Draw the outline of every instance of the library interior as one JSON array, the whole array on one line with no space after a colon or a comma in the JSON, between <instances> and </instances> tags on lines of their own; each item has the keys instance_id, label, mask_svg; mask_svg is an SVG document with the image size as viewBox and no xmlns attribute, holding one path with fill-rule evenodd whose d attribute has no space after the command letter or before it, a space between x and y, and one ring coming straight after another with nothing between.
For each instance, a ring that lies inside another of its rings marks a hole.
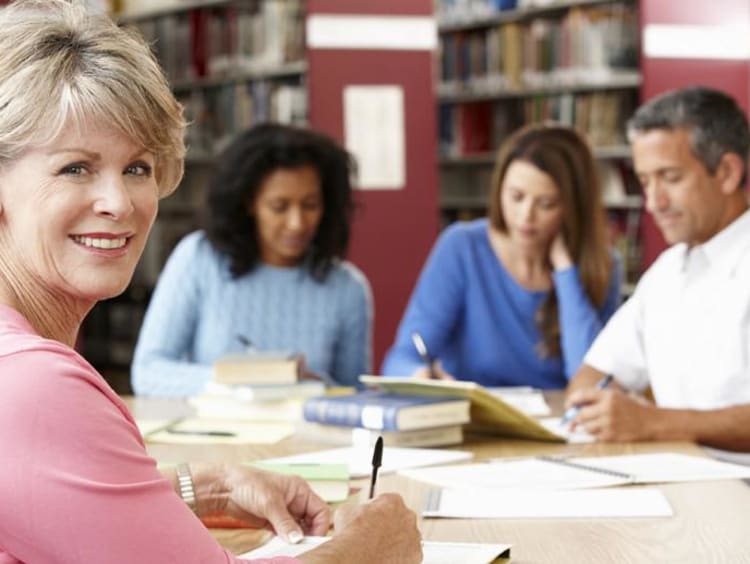
<instances>
[{"instance_id":1,"label":"library interior","mask_svg":"<svg viewBox=\"0 0 750 564\"><path fill-rule=\"evenodd\" d=\"M615 0L0 0L0 152L0 442L9 453L0 471L0 562L488 563L493 562L750 562L750 536L741 515L750 497L750 220L746 188L750 137L750 1L738 0Z\"/></svg>"}]
</instances>

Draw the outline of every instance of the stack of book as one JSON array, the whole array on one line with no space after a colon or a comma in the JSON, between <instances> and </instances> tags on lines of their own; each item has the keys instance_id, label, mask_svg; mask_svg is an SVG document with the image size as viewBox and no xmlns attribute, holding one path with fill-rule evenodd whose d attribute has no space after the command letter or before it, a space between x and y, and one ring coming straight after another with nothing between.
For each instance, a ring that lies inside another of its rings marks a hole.
<instances>
[{"instance_id":1,"label":"stack of book","mask_svg":"<svg viewBox=\"0 0 750 564\"><path fill-rule=\"evenodd\" d=\"M461 398L439 397L424 397L394 393L369 391L343 396L324 396L308 399L303 406L304 421L300 424L299 433L306 437L323 443L365 446L373 444L378 436L383 436L385 446L413 447L422 446L441 446L461 443L463 439L462 424L469 422L469 401Z\"/></svg>"}]
</instances>

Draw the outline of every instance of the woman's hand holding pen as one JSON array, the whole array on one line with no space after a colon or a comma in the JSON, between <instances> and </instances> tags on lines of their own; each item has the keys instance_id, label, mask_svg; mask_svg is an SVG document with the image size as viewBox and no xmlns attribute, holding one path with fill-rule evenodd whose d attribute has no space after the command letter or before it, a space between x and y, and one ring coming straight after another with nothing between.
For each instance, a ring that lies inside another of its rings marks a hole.
<instances>
[{"instance_id":1,"label":"woman's hand holding pen","mask_svg":"<svg viewBox=\"0 0 750 564\"><path fill-rule=\"evenodd\" d=\"M417 527L416 514L407 508L399 495L386 492L362 504L346 504L338 508L334 516L334 532L333 539L313 550L298 557L303 563L312 564L338 562L355 562L359 564L379 564L385 562L396 562L400 564L419 564L422 560L421 536Z\"/></svg>"},{"instance_id":2,"label":"woman's hand holding pen","mask_svg":"<svg viewBox=\"0 0 750 564\"><path fill-rule=\"evenodd\" d=\"M450 380L455 380L455 377L443 369L440 361L434 361L432 364L432 368L425 366L418 367L412 376L416 378L427 379Z\"/></svg>"},{"instance_id":3,"label":"woman's hand holding pen","mask_svg":"<svg viewBox=\"0 0 750 564\"><path fill-rule=\"evenodd\" d=\"M575 391L567 398L566 407L578 406L579 410L572 422L572 427L581 426L598 440L610 442L625 442L654 440L660 412L654 405L643 398L630 395L615 386L607 389L588 388Z\"/></svg>"}]
</instances>

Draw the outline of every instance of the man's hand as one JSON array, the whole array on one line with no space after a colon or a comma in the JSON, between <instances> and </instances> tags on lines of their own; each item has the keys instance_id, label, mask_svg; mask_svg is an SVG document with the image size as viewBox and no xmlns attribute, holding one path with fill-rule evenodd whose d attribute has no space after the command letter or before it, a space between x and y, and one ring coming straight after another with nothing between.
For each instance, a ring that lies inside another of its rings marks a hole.
<instances>
[{"instance_id":1,"label":"man's hand","mask_svg":"<svg viewBox=\"0 0 750 564\"><path fill-rule=\"evenodd\" d=\"M644 399L632 397L617 389L611 389L601 390L592 388L578 390L571 394L566 401L566 407L577 405L582 407L572 423L573 428L580 426L600 441L609 442L627 442L651 440L656 439L654 425L659 415L659 409Z\"/></svg>"}]
</instances>

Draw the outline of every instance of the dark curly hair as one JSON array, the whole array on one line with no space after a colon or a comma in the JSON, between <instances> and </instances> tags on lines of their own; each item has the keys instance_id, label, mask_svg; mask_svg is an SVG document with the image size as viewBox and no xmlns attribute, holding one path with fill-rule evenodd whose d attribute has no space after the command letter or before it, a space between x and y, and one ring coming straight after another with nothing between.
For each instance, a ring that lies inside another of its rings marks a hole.
<instances>
[{"instance_id":1,"label":"dark curly hair","mask_svg":"<svg viewBox=\"0 0 750 564\"><path fill-rule=\"evenodd\" d=\"M323 215L304 262L313 277L320 281L325 279L335 260L345 257L348 248L353 201L351 179L356 167L352 156L329 137L309 130L278 124L264 123L241 133L220 156L216 171L208 182L207 203L203 222L206 236L216 250L229 256L231 273L237 277L253 270L261 258L255 219L247 213L247 203L253 201L267 176L280 169L294 169L305 166L314 166L320 179L323 202Z\"/></svg>"}]
</instances>

